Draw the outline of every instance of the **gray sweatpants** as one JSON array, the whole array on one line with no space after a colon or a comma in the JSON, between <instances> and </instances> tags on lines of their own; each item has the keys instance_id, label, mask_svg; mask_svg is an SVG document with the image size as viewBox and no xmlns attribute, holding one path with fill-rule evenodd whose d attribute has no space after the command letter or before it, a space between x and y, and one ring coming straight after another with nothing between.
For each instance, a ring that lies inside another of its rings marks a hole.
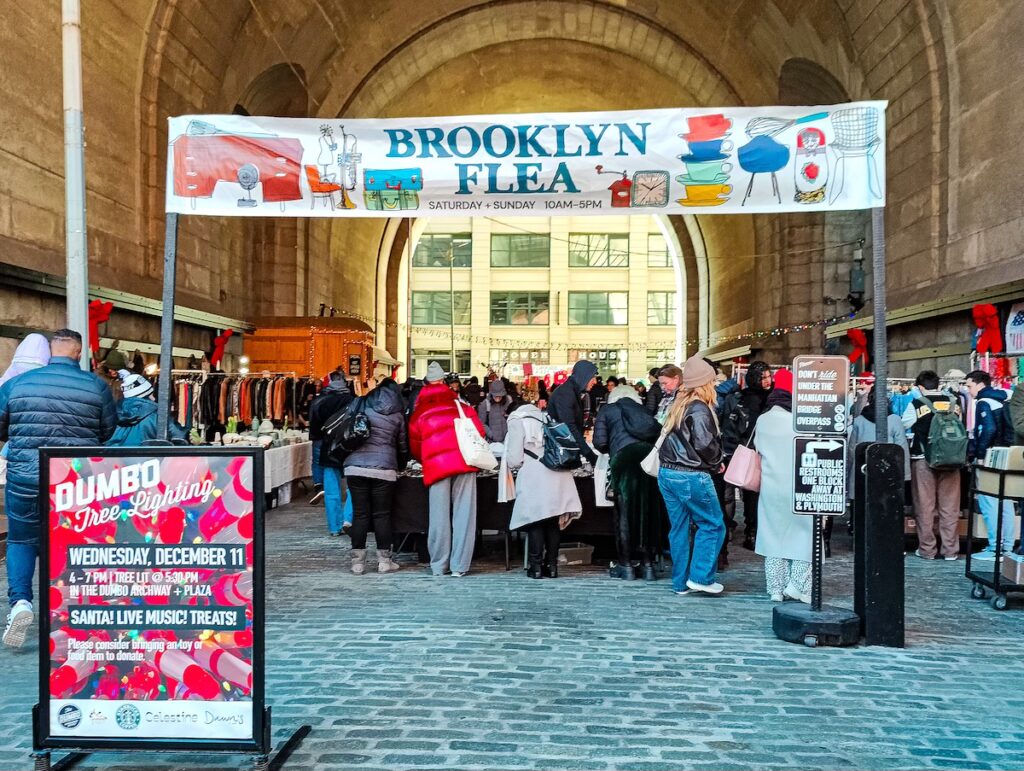
<instances>
[{"instance_id":1,"label":"gray sweatpants","mask_svg":"<svg viewBox=\"0 0 1024 771\"><path fill-rule=\"evenodd\" d=\"M429 504L429 518L428 547L432 574L443 575L449 568L453 572L468 572L475 547L477 509L476 504L476 473L466 473L436 482L428 488Z\"/></svg>"}]
</instances>

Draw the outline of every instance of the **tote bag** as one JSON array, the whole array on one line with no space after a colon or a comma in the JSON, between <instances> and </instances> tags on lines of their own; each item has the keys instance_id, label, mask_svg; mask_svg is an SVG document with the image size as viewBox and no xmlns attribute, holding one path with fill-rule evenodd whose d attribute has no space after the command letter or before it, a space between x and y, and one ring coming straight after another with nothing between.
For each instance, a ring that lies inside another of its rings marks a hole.
<instances>
[{"instance_id":1,"label":"tote bag","mask_svg":"<svg viewBox=\"0 0 1024 771\"><path fill-rule=\"evenodd\" d=\"M738 445L724 475L725 482L747 491L759 492L761 483L761 465L759 453L750 447L754 436L753 432L746 445Z\"/></svg>"},{"instance_id":2,"label":"tote bag","mask_svg":"<svg viewBox=\"0 0 1024 771\"><path fill-rule=\"evenodd\" d=\"M614 505L614 500L608 495L610 488L610 457L606 454L600 454L598 458L594 471L594 477L595 507L610 507Z\"/></svg>"},{"instance_id":3,"label":"tote bag","mask_svg":"<svg viewBox=\"0 0 1024 771\"><path fill-rule=\"evenodd\" d=\"M482 470L491 471L498 467L498 462L485 439L478 431L472 419L467 418L460 401L456 400L459 417L454 420L454 428L460 452L466 465L473 466Z\"/></svg>"},{"instance_id":4,"label":"tote bag","mask_svg":"<svg viewBox=\"0 0 1024 771\"><path fill-rule=\"evenodd\" d=\"M662 446L669 431L667 426L662 432L653 448L650 452L641 462L641 467L644 472L653 477L658 477L660 470L660 451Z\"/></svg>"}]
</instances>

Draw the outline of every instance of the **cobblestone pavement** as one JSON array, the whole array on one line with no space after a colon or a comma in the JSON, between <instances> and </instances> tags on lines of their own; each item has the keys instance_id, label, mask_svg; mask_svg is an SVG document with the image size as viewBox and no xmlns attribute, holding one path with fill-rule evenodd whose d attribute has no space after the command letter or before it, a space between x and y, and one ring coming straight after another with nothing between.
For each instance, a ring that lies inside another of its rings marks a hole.
<instances>
[{"instance_id":1,"label":"cobblestone pavement","mask_svg":"<svg viewBox=\"0 0 1024 771\"><path fill-rule=\"evenodd\" d=\"M1024 668L1021 664L1024 612L1020 603L1003 613L970 598L962 564L907 559L908 648L812 649L775 640L770 628L771 605L762 592L761 562L749 553L735 548L734 566L722 575L728 594L715 598L675 597L666 582L612 582L600 568L568 569L560 580L529 581L518 570L506 573L496 557L478 561L468 577L433 578L412 564L395 576L350 576L348 540L327 538L321 511L293 505L268 516L268 691L277 735L306 721L314 728L286 768L301 769L765 769L1023 768L1024 753ZM35 642L20 651L0 650L0 770L30 768L30 708L35 699ZM149 760L106 754L89 757L83 769L233 769L246 766L244 757L161 755ZM852 584L849 545L837 535L836 556L827 562L827 596L847 605Z\"/></svg>"}]
</instances>

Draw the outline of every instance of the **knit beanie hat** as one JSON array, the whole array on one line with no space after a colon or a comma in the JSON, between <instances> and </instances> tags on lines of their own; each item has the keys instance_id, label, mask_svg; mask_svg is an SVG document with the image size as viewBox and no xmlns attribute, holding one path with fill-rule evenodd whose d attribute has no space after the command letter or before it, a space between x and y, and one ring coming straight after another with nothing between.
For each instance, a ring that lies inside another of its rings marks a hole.
<instances>
[{"instance_id":1,"label":"knit beanie hat","mask_svg":"<svg viewBox=\"0 0 1024 771\"><path fill-rule=\"evenodd\" d=\"M144 397L153 393L153 386L144 376L131 372L126 369L122 369L117 372L121 382L122 393L125 398L136 397Z\"/></svg>"},{"instance_id":2,"label":"knit beanie hat","mask_svg":"<svg viewBox=\"0 0 1024 771\"><path fill-rule=\"evenodd\" d=\"M504 398L507 394L504 384L500 379L496 379L489 384L488 392L491 397L499 397Z\"/></svg>"},{"instance_id":3,"label":"knit beanie hat","mask_svg":"<svg viewBox=\"0 0 1024 771\"><path fill-rule=\"evenodd\" d=\"M445 377L445 372L437 362L430 362L424 380L425 383L431 383L443 381Z\"/></svg>"},{"instance_id":4,"label":"knit beanie hat","mask_svg":"<svg viewBox=\"0 0 1024 771\"><path fill-rule=\"evenodd\" d=\"M774 376L774 388L780 390L792 393L793 387L793 373L785 368L776 372Z\"/></svg>"},{"instance_id":5,"label":"knit beanie hat","mask_svg":"<svg viewBox=\"0 0 1024 771\"><path fill-rule=\"evenodd\" d=\"M713 382L716 374L714 369L704 358L699 355L695 355L684 363L682 370L681 387L688 389L695 389Z\"/></svg>"}]
</instances>

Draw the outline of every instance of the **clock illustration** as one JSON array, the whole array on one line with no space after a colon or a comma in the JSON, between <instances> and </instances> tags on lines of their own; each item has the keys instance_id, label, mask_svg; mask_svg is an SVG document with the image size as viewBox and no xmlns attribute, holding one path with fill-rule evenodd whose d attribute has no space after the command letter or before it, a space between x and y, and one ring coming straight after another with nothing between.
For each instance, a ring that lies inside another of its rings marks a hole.
<instances>
[{"instance_id":1,"label":"clock illustration","mask_svg":"<svg viewBox=\"0 0 1024 771\"><path fill-rule=\"evenodd\" d=\"M633 184L631 190L631 207L663 207L667 205L669 198L669 173L662 170L645 170L635 172L632 180Z\"/></svg>"}]
</instances>

